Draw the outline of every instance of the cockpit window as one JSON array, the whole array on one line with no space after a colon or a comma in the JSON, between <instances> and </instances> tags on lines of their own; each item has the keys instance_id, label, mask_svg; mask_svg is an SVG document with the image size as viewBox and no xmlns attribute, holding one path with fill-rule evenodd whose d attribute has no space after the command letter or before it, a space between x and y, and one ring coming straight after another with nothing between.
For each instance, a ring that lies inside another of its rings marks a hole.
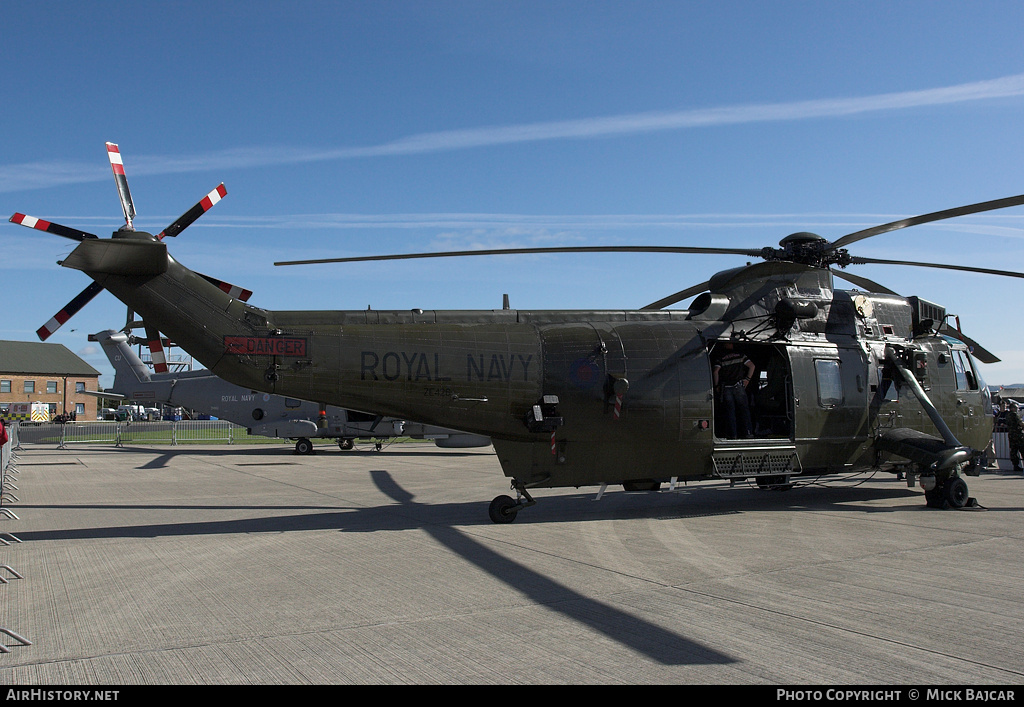
<instances>
[{"instance_id":1,"label":"cockpit window","mask_svg":"<svg viewBox=\"0 0 1024 707\"><path fill-rule=\"evenodd\" d=\"M970 358L965 351L955 349L952 353L953 364L956 381L956 386L958 390L976 390L979 388L978 377L974 369Z\"/></svg>"}]
</instances>

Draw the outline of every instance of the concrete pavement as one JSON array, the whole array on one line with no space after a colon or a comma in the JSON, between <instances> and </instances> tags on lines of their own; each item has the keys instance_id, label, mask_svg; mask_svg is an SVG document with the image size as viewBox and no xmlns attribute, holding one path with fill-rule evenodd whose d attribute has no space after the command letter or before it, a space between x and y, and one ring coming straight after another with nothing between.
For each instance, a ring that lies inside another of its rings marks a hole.
<instances>
[{"instance_id":1,"label":"concrete pavement","mask_svg":"<svg viewBox=\"0 0 1024 707\"><path fill-rule=\"evenodd\" d=\"M19 453L13 518L0 519L0 531L22 540L0 546L5 583L0 585L0 626L31 642L31 646L1 635L0 685L646 683L788 685L1020 685L1024 680L1024 478L1002 471L967 480L982 509L944 511L925 508L922 492L889 475L823 480L782 493L707 481L668 492L627 493L616 487L595 501L597 489L539 490L536 504L507 526L490 523L486 505L509 488L491 449L449 450L414 443L345 452L325 445L313 456L297 456L285 445L27 447Z\"/></svg>"}]
</instances>

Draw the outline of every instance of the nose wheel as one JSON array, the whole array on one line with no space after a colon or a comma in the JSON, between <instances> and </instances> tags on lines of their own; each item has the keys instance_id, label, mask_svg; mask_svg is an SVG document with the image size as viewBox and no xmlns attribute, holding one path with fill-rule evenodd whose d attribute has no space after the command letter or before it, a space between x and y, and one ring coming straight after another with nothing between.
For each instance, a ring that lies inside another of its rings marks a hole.
<instances>
[{"instance_id":1,"label":"nose wheel","mask_svg":"<svg viewBox=\"0 0 1024 707\"><path fill-rule=\"evenodd\" d=\"M936 479L935 487L925 490L926 503L927 507L944 509L948 508L957 509L963 508L970 503L969 490L966 482L961 476L952 476L942 480Z\"/></svg>"}]
</instances>

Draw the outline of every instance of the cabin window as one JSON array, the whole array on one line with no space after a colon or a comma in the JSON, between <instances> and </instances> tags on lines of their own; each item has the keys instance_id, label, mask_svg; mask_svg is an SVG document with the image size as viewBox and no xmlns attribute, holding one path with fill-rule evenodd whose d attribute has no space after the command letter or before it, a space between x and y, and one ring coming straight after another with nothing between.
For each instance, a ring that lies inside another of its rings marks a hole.
<instances>
[{"instance_id":1,"label":"cabin window","mask_svg":"<svg viewBox=\"0 0 1024 707\"><path fill-rule=\"evenodd\" d=\"M974 390L978 389L977 376L973 369L969 358L965 352L960 350L951 351L952 356L956 381L956 386L958 390Z\"/></svg>"},{"instance_id":2,"label":"cabin window","mask_svg":"<svg viewBox=\"0 0 1024 707\"><path fill-rule=\"evenodd\" d=\"M285 398L285 408L299 408L302 404L302 402L296 399L289 398Z\"/></svg>"},{"instance_id":3,"label":"cabin window","mask_svg":"<svg viewBox=\"0 0 1024 707\"><path fill-rule=\"evenodd\" d=\"M814 361L817 380L819 404L823 407L835 407L841 404L843 400L843 395L839 361L819 359Z\"/></svg>"}]
</instances>

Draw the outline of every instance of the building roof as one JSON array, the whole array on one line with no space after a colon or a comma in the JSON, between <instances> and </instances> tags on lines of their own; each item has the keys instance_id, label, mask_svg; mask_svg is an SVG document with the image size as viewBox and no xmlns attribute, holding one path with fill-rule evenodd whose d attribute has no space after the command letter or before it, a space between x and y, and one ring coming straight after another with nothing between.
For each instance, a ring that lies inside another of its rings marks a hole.
<instances>
[{"instance_id":1,"label":"building roof","mask_svg":"<svg viewBox=\"0 0 1024 707\"><path fill-rule=\"evenodd\" d=\"M0 374L21 375L66 375L87 377L100 375L99 371L73 353L62 344L16 341L0 341Z\"/></svg>"}]
</instances>

